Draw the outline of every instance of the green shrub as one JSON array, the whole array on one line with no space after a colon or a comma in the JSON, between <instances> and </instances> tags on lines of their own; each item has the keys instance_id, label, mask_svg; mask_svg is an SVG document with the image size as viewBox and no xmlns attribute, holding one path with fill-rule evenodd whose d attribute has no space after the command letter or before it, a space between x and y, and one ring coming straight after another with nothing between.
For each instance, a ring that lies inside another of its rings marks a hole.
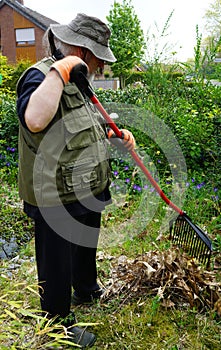
<instances>
[{"instance_id":1,"label":"green shrub","mask_svg":"<svg viewBox=\"0 0 221 350\"><path fill-rule=\"evenodd\" d=\"M14 66L11 75L12 79L8 81L7 85L12 91L16 91L16 87L18 80L22 74L32 63L28 60L21 60Z\"/></svg>"},{"instance_id":2,"label":"green shrub","mask_svg":"<svg viewBox=\"0 0 221 350\"><path fill-rule=\"evenodd\" d=\"M15 95L16 87L17 82L22 73L31 65L31 62L27 60L23 60L19 61L16 65L9 64L6 56L3 56L0 52L0 58L1 76L2 80L1 85L1 94L6 93L11 95Z\"/></svg>"},{"instance_id":3,"label":"green shrub","mask_svg":"<svg viewBox=\"0 0 221 350\"><path fill-rule=\"evenodd\" d=\"M180 146L185 157L188 168L193 171L203 171L207 174L212 174L220 162L220 136L221 94L221 90L216 87L196 82L190 87L186 86L182 80L165 81L160 78L158 84L154 86L145 85L136 87L128 85L123 91L98 90L96 93L100 101L110 103L111 101L115 103L136 105L144 108L163 120L169 127L175 136ZM145 145L152 153L152 158L158 149L148 137L140 132L136 134L136 130L130 130L134 132L138 142ZM144 130L141 124L145 125L145 120L138 120L133 123L126 117L121 115L117 122L120 127L139 124L139 130Z\"/></svg>"},{"instance_id":4,"label":"green shrub","mask_svg":"<svg viewBox=\"0 0 221 350\"><path fill-rule=\"evenodd\" d=\"M13 68L10 64L9 66L7 62L7 57L3 56L0 52L0 65L1 69L0 73L1 77L1 85L0 83L1 89L1 93L4 94L2 93L12 94L11 90L8 88L7 84L12 80L12 76Z\"/></svg>"},{"instance_id":5,"label":"green shrub","mask_svg":"<svg viewBox=\"0 0 221 350\"><path fill-rule=\"evenodd\" d=\"M16 107L15 98L10 95L3 94L0 98L0 107L1 105L0 114L0 168L1 178L4 178L7 182L12 183L17 180L18 155L18 118L16 112Z\"/></svg>"}]
</instances>

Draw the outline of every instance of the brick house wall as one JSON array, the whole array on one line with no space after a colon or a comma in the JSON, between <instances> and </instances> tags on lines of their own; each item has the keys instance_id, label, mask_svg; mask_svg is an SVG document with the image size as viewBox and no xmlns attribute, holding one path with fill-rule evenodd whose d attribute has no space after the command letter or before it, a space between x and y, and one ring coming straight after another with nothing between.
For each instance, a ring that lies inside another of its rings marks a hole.
<instances>
[{"instance_id":1,"label":"brick house wall","mask_svg":"<svg viewBox=\"0 0 221 350\"><path fill-rule=\"evenodd\" d=\"M13 62L15 61L16 51L15 43L14 30L13 11L10 7L4 6L1 11L0 19L1 37L1 50L2 54L8 58L9 62Z\"/></svg>"},{"instance_id":2,"label":"brick house wall","mask_svg":"<svg viewBox=\"0 0 221 350\"><path fill-rule=\"evenodd\" d=\"M44 30L43 30L35 25L30 21L18 14L11 8L5 5L1 10L0 20L1 36L1 50L2 54L8 58L8 62L12 63L16 63L17 60L22 59L28 59L34 62L42 58L44 54L42 46L42 38L44 34ZM21 47L16 47L15 29L18 28L29 28L27 27L34 28L35 32L35 45L31 46Z\"/></svg>"},{"instance_id":3,"label":"brick house wall","mask_svg":"<svg viewBox=\"0 0 221 350\"><path fill-rule=\"evenodd\" d=\"M0 51L3 55L7 57L9 63L15 63L19 60L23 59L25 60L29 60L34 63L44 57L44 51L42 45L42 39L46 29L52 23L58 23L24 6L24 0L5 0L7 1L2 0L0 3ZM34 28L34 33L35 41L31 43L16 44L16 29L26 29L28 28Z\"/></svg>"}]
</instances>

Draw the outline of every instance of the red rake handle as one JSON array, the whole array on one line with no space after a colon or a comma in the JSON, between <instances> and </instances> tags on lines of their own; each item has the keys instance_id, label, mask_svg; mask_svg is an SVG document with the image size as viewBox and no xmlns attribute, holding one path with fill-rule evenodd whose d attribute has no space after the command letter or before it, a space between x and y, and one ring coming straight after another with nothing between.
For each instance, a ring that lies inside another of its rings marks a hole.
<instances>
[{"instance_id":1,"label":"red rake handle","mask_svg":"<svg viewBox=\"0 0 221 350\"><path fill-rule=\"evenodd\" d=\"M145 166L140 158L135 151L130 151L130 153L136 163L141 169L142 171L156 190L165 203L171 207L173 209L180 215L184 215L184 212L171 201L165 194L154 179L153 178L148 170ZM118 137L122 139L122 133L117 126L103 107L95 95L89 97L92 102L100 112L116 135Z\"/></svg>"},{"instance_id":2,"label":"red rake handle","mask_svg":"<svg viewBox=\"0 0 221 350\"><path fill-rule=\"evenodd\" d=\"M84 67L78 65L72 69L72 82L74 82L82 93L88 96L92 102L100 112L110 127L114 132L116 136L122 139L123 135L122 133L114 122L103 107L93 92L85 75ZM132 157L154 187L164 202L177 212L177 213L184 216L184 212L179 208L172 202L167 197L153 178L135 151L130 151Z\"/></svg>"}]
</instances>

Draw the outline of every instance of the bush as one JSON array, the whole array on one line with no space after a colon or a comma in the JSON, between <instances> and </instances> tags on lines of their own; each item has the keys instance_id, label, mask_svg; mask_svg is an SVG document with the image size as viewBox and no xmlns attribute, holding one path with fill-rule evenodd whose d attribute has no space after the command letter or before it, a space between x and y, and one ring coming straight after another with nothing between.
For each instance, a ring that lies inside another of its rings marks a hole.
<instances>
[{"instance_id":1,"label":"bush","mask_svg":"<svg viewBox=\"0 0 221 350\"><path fill-rule=\"evenodd\" d=\"M21 61L20 61L15 65L8 64L8 62L7 57L0 54L0 62L2 79L1 88L1 94L6 93L11 95L15 95L16 87L17 82L22 73L31 65L31 62L27 60Z\"/></svg>"},{"instance_id":2,"label":"bush","mask_svg":"<svg viewBox=\"0 0 221 350\"><path fill-rule=\"evenodd\" d=\"M32 64L28 61L19 61L16 65L12 65L8 64L6 57L0 54L0 62L2 74L1 92L0 99L0 167L1 177L7 180L8 183L12 183L17 180L18 152L18 132L19 126L18 119L16 111L16 103L15 98L16 85L19 78L24 71Z\"/></svg>"},{"instance_id":3,"label":"bush","mask_svg":"<svg viewBox=\"0 0 221 350\"><path fill-rule=\"evenodd\" d=\"M146 85L136 87L129 85L122 91L98 90L96 93L101 102L112 102L122 103L140 106L159 117L168 125L178 141L186 160L188 168L192 171L200 171L209 174L213 174L218 165L220 168L220 157L219 153L220 137L221 93L221 89L208 84L208 85L196 82L190 87L186 86L183 80L163 81L160 79L158 85L154 87ZM157 146L153 146L153 142L140 132L138 136L138 141L146 146L149 150L153 148L153 153L157 152ZM118 122L120 127L133 125L127 116L120 116ZM145 126L145 120L141 121L140 119L135 123L139 123L139 129L142 130L142 122ZM219 176L219 172L215 175Z\"/></svg>"},{"instance_id":4,"label":"bush","mask_svg":"<svg viewBox=\"0 0 221 350\"><path fill-rule=\"evenodd\" d=\"M12 78L8 83L7 85L12 91L16 91L16 87L18 80L22 74L32 63L28 60L21 61L20 60L14 68L11 74Z\"/></svg>"},{"instance_id":5,"label":"bush","mask_svg":"<svg viewBox=\"0 0 221 350\"><path fill-rule=\"evenodd\" d=\"M7 60L7 58L0 53L0 57L1 75L1 93L4 94L2 93L12 94L11 90L8 88L7 84L12 80L12 76L13 68L12 66L8 65Z\"/></svg>"},{"instance_id":6,"label":"bush","mask_svg":"<svg viewBox=\"0 0 221 350\"><path fill-rule=\"evenodd\" d=\"M18 118L16 113L16 109L15 98L9 95L3 94L5 95L1 95L0 100L1 109L0 112L0 167L1 177L7 180L8 183L12 183L17 180L18 154Z\"/></svg>"}]
</instances>

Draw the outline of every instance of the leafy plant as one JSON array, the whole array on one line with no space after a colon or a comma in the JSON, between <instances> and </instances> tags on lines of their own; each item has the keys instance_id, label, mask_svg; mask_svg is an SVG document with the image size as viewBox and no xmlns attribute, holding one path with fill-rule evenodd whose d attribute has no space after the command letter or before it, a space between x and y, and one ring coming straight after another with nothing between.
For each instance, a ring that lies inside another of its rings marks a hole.
<instances>
[{"instance_id":1,"label":"leafy plant","mask_svg":"<svg viewBox=\"0 0 221 350\"><path fill-rule=\"evenodd\" d=\"M0 98L1 109L0 112L0 170L2 178L6 178L8 182L13 183L17 178L18 154L18 118L16 112L15 98L8 95L2 94Z\"/></svg>"}]
</instances>

